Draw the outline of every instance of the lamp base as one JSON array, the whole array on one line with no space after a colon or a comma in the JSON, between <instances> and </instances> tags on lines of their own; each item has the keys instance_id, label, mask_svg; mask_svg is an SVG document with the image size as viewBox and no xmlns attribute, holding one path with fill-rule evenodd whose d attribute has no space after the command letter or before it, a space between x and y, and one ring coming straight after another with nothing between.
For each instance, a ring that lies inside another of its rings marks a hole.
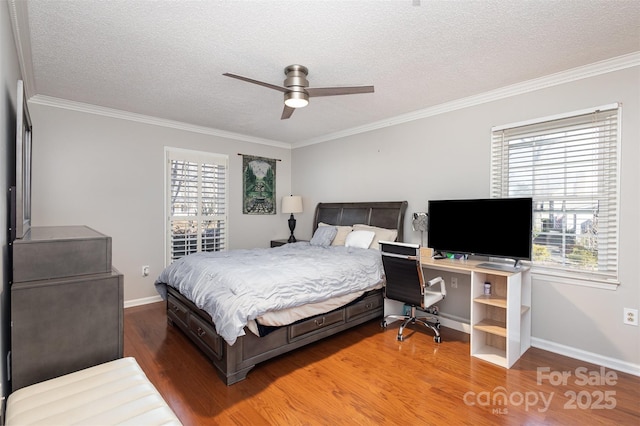
<instances>
[{"instance_id":1,"label":"lamp base","mask_svg":"<svg viewBox=\"0 0 640 426\"><path fill-rule=\"evenodd\" d=\"M288 218L288 223L291 234L288 240L288 243L293 243L297 241L294 235L294 231L296 224L296 220L293 215L294 214L291 214L289 220Z\"/></svg>"}]
</instances>

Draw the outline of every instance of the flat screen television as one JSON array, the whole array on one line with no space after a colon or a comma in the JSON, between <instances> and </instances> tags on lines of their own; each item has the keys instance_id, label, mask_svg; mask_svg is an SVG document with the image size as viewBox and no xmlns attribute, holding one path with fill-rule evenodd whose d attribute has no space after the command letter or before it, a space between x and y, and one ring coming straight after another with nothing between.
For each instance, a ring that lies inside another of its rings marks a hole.
<instances>
[{"instance_id":1,"label":"flat screen television","mask_svg":"<svg viewBox=\"0 0 640 426\"><path fill-rule=\"evenodd\" d=\"M428 234L427 245L437 253L442 252L465 254L512 259L517 263L521 260L531 260L532 252L532 198L493 198L484 199L430 200L428 204Z\"/></svg>"}]
</instances>

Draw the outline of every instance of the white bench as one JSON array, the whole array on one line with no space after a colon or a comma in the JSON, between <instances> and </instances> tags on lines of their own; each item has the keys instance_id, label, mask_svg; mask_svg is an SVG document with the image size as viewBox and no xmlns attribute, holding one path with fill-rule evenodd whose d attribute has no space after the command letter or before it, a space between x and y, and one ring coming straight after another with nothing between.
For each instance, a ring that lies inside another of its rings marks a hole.
<instances>
[{"instance_id":1,"label":"white bench","mask_svg":"<svg viewBox=\"0 0 640 426\"><path fill-rule=\"evenodd\" d=\"M134 358L128 357L105 363L19 389L8 397L5 426L18 426L39 424L46 425L113 425L118 424L141 425L182 425L179 420L147 377Z\"/></svg>"}]
</instances>

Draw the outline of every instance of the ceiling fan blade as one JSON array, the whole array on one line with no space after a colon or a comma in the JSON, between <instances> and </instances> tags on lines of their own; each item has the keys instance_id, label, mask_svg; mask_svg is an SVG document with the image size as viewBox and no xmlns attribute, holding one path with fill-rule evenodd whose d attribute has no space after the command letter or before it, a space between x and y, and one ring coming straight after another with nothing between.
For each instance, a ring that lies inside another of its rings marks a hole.
<instances>
[{"instance_id":1,"label":"ceiling fan blade","mask_svg":"<svg viewBox=\"0 0 640 426\"><path fill-rule=\"evenodd\" d=\"M310 96L316 97L321 96L347 95L351 94L370 93L374 93L374 86L355 86L353 87L337 87L315 88L307 88L306 90Z\"/></svg>"},{"instance_id":2,"label":"ceiling fan blade","mask_svg":"<svg viewBox=\"0 0 640 426\"><path fill-rule=\"evenodd\" d=\"M291 90L284 87L283 87L264 82L233 74L229 73L225 73L222 75L226 76L241 80L247 82L259 85L265 87L280 91L285 93Z\"/></svg>"},{"instance_id":3,"label":"ceiling fan blade","mask_svg":"<svg viewBox=\"0 0 640 426\"><path fill-rule=\"evenodd\" d=\"M281 120L287 119L291 117L291 116L295 110L295 108L292 108L285 105L282 113Z\"/></svg>"}]
</instances>

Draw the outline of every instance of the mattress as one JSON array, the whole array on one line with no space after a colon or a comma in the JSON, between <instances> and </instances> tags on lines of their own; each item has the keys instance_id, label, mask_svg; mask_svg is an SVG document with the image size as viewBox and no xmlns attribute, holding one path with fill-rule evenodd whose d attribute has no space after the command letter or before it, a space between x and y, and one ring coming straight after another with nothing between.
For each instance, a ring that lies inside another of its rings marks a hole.
<instances>
[{"instance_id":1,"label":"mattress","mask_svg":"<svg viewBox=\"0 0 640 426\"><path fill-rule=\"evenodd\" d=\"M233 345L238 337L244 335L244 330L250 321L258 319L266 322L265 315L271 312L292 312L287 310L323 302L344 296L357 298L364 292L378 287L383 281L383 269L379 251L370 249L349 247L316 247L304 241L275 248L233 250L225 252L208 252L191 254L175 261L164 270L155 282L156 288L162 297L166 300L167 286L171 286L202 310L208 313L216 327L216 331L229 345ZM268 325L282 325L295 321L287 320L279 320ZM350 302L346 299L341 305Z\"/></svg>"},{"instance_id":2,"label":"mattress","mask_svg":"<svg viewBox=\"0 0 640 426\"><path fill-rule=\"evenodd\" d=\"M8 399L5 425L58 425L182 425L179 420L147 377L134 358L128 357L102 364L22 388L11 394Z\"/></svg>"}]
</instances>

